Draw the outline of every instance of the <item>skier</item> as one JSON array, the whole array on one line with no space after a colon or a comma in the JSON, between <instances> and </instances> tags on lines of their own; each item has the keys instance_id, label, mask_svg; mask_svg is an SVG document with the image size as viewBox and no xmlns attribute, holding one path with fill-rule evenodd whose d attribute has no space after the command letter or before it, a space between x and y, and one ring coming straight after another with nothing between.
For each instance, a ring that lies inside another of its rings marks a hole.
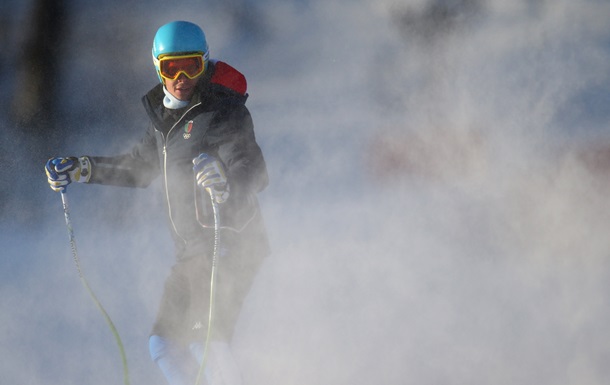
<instances>
[{"instance_id":1,"label":"skier","mask_svg":"<svg viewBox=\"0 0 610 385\"><path fill-rule=\"evenodd\" d=\"M262 260L269 252L267 238L256 195L268 185L268 177L262 152L255 139L251 117L245 105L247 96L245 76L226 63L209 59L209 51L204 32L194 23L183 21L174 21L160 27L153 40L152 58L160 82L141 99L152 124L128 154L106 157L98 156L58 157L50 159L44 167L52 190L63 192L71 182L77 182L132 187L147 187L156 177L161 176L170 231L175 242L176 261L165 283L163 295L149 341L150 355L171 385L194 384L202 358L207 334L215 225L211 198L204 199L208 191L217 204L221 225L216 297L213 318L213 332L206 361L205 379L211 384L241 384L241 376L230 350L230 342L239 311Z\"/></svg>"}]
</instances>

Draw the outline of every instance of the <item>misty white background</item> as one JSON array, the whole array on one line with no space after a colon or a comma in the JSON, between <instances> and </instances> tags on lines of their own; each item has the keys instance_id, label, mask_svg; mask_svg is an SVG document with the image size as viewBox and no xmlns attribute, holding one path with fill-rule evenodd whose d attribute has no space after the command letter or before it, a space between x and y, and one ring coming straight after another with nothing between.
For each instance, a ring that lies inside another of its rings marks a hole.
<instances>
[{"instance_id":1,"label":"misty white background","mask_svg":"<svg viewBox=\"0 0 610 385\"><path fill-rule=\"evenodd\" d=\"M221 1L145 2L127 7L115 2L75 1L59 97L72 128L55 155L112 155L128 150L148 123L139 98L157 82L149 54L154 31L168 20L185 19L201 24L208 38L212 57L230 62L247 76L257 139L266 155L272 185L260 195L273 248L246 303L236 331L234 350L247 385L266 384L606 384L610 379L610 215L608 171L582 160L610 139L610 4L606 1L482 1L462 12L456 2L424 0L237 1L252 17L236 18ZM23 196L42 203L36 224L18 227L9 218L1 224L2 262L0 289L0 384L122 384L122 367L113 337L78 279L68 242L59 195L48 189L41 164L28 189L16 192L15 205L24 204ZM144 190L79 185L68 188L75 234L84 273L116 325L125 344L133 384L163 384L163 379L148 355L147 338L173 257L157 185ZM443 30L432 33L416 23L404 28L404 14L423 19L433 5L444 4L457 11ZM13 23L27 23L27 1L13 8ZM15 155L28 162L28 148Z\"/></svg>"}]
</instances>

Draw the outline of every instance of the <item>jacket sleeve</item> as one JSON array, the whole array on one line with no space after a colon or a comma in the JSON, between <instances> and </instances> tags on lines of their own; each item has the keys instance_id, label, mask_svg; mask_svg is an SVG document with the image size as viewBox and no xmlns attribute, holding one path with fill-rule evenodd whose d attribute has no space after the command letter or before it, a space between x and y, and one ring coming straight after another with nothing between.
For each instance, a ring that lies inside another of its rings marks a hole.
<instances>
[{"instance_id":1,"label":"jacket sleeve","mask_svg":"<svg viewBox=\"0 0 610 385\"><path fill-rule=\"evenodd\" d=\"M130 153L115 156L107 157L98 156L90 157L92 164L92 173L89 183L129 187L146 187L160 174L159 161L156 140L154 133L149 129L139 143L133 147Z\"/></svg>"},{"instance_id":2,"label":"jacket sleeve","mask_svg":"<svg viewBox=\"0 0 610 385\"><path fill-rule=\"evenodd\" d=\"M264 157L255 137L252 120L249 112L245 106L241 106L223 111L218 117L215 127L208 135L208 145L216 150L215 152L226 168L228 182L231 189L231 194L254 194L265 189L269 181Z\"/></svg>"}]
</instances>

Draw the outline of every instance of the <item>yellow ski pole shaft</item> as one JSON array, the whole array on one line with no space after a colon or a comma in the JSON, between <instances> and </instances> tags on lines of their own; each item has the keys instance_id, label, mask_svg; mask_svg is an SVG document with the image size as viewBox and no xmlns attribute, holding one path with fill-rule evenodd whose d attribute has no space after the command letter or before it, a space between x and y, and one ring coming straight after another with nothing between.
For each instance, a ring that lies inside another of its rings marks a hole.
<instances>
[{"instance_id":1,"label":"yellow ski pole shaft","mask_svg":"<svg viewBox=\"0 0 610 385\"><path fill-rule=\"evenodd\" d=\"M73 257L81 282L102 314L112 333L115 339L119 349L123 366L124 385L129 385L129 374L126 356L122 341L116 328L110 317L97 298L83 274L80 264L80 262L77 251L75 238L70 215L67 195L65 188L61 193L64 215Z\"/></svg>"}]
</instances>

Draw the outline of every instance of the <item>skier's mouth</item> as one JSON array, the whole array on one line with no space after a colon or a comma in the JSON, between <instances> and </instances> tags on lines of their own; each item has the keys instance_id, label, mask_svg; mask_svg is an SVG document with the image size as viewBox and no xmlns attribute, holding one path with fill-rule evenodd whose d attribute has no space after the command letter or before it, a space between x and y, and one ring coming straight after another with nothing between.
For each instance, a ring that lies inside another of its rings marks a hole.
<instances>
[{"instance_id":1,"label":"skier's mouth","mask_svg":"<svg viewBox=\"0 0 610 385\"><path fill-rule=\"evenodd\" d=\"M192 87L183 87L179 88L176 88L176 92L182 94L184 94L190 92L192 89Z\"/></svg>"}]
</instances>

